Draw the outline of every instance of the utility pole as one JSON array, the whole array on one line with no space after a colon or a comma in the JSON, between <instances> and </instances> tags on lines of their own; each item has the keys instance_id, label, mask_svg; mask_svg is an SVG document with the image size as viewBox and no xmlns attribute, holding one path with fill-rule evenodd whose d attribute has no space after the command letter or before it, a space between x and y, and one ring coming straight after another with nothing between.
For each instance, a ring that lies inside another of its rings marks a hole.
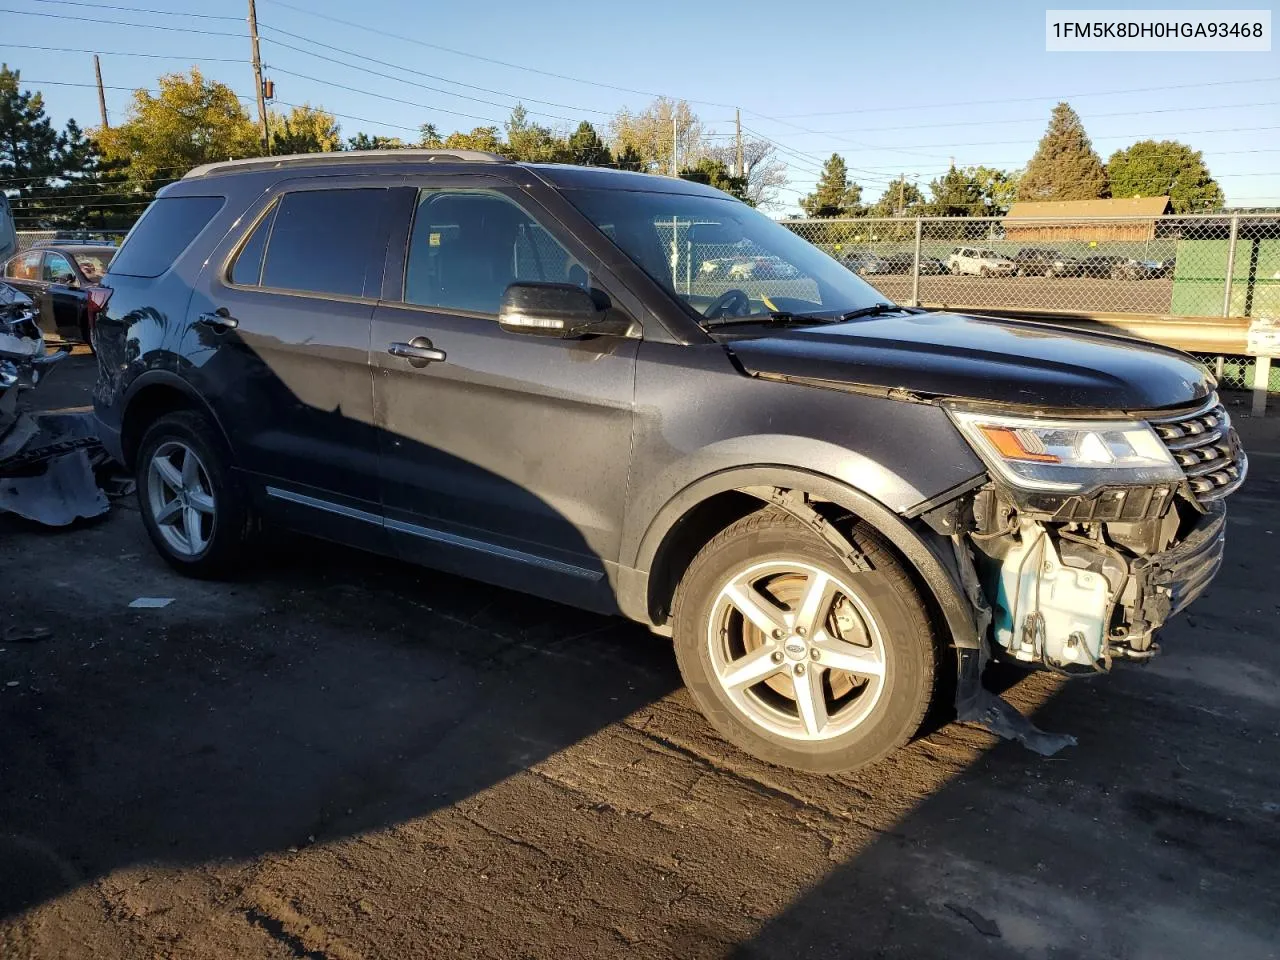
<instances>
[{"instance_id":1,"label":"utility pole","mask_svg":"<svg viewBox=\"0 0 1280 960\"><path fill-rule=\"evenodd\" d=\"M258 29L256 14L255 0L248 0L248 21L251 41L252 59L252 64L254 72L259 124L260 132L264 154L269 152L267 117L260 53Z\"/></svg>"},{"instance_id":2,"label":"utility pole","mask_svg":"<svg viewBox=\"0 0 1280 960\"><path fill-rule=\"evenodd\" d=\"M901 175L899 186L898 216L902 216L905 210L905 173Z\"/></svg>"},{"instance_id":3,"label":"utility pole","mask_svg":"<svg viewBox=\"0 0 1280 960\"><path fill-rule=\"evenodd\" d=\"M742 132L740 117L740 109L735 108L736 150L736 161L735 176L739 178L745 177Z\"/></svg>"},{"instance_id":4,"label":"utility pole","mask_svg":"<svg viewBox=\"0 0 1280 960\"><path fill-rule=\"evenodd\" d=\"M109 125L99 56L95 52L94 57L94 64L99 105L101 126L103 130L109 129Z\"/></svg>"},{"instance_id":5,"label":"utility pole","mask_svg":"<svg viewBox=\"0 0 1280 960\"><path fill-rule=\"evenodd\" d=\"M678 130L678 116L676 110L676 105L673 100L672 107L672 143L671 176L678 179L677 152Z\"/></svg>"}]
</instances>

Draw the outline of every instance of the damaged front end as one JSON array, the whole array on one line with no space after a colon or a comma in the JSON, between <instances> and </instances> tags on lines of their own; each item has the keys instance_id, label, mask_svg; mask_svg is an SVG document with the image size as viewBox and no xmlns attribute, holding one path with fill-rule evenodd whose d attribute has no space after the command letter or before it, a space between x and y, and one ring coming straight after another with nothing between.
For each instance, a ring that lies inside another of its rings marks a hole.
<instances>
[{"instance_id":1,"label":"damaged front end","mask_svg":"<svg viewBox=\"0 0 1280 960\"><path fill-rule=\"evenodd\" d=\"M1020 419L967 411L952 415L991 469L991 482L939 509L951 512L946 524L966 546L990 619L990 655L1000 660L1075 676L1107 672L1116 661L1144 661L1158 653L1157 630L1204 591L1221 565L1224 550L1225 498L1244 482L1248 463L1225 409L1214 395L1193 407L1124 420L1091 421Z\"/></svg>"},{"instance_id":2,"label":"damaged front end","mask_svg":"<svg viewBox=\"0 0 1280 960\"><path fill-rule=\"evenodd\" d=\"M108 502L96 480L94 456L100 456L100 444L93 434L91 418L85 413L65 413L35 417L21 408L20 395L37 387L66 353L48 353L31 300L13 288L0 283L0 512L11 512L43 524L61 526L107 512Z\"/></svg>"}]
</instances>

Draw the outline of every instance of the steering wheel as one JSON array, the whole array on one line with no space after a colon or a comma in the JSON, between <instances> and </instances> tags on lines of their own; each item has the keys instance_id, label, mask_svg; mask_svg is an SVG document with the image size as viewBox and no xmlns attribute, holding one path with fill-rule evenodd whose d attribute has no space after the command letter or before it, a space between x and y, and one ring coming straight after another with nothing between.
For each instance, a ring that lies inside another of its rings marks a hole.
<instances>
[{"instance_id":1,"label":"steering wheel","mask_svg":"<svg viewBox=\"0 0 1280 960\"><path fill-rule=\"evenodd\" d=\"M747 293L737 287L727 290L715 299L704 311L704 316L708 319L717 319L729 316L745 316L750 310L750 299Z\"/></svg>"}]
</instances>

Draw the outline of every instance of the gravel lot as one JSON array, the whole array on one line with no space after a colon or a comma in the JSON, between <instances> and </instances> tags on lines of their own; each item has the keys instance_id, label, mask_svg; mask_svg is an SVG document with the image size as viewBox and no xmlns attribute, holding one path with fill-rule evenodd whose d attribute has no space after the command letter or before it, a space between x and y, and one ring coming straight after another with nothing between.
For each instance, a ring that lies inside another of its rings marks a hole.
<instances>
[{"instance_id":1,"label":"gravel lot","mask_svg":"<svg viewBox=\"0 0 1280 960\"><path fill-rule=\"evenodd\" d=\"M1280 652L1277 648L1280 418L1241 422L1254 462L1250 482L1233 499L1227 564L1210 593L1166 633L1164 658L1093 682L1026 677L1008 695L1046 728L1074 733L1081 743L1048 761L973 728L947 725L858 776L810 777L762 765L719 743L689 704L666 643L631 625L311 541L279 538L240 583L211 585L173 576L149 547L133 504L121 504L102 522L51 532L0 517L0 629L48 626L48 640L0 642L0 957L30 957L675 957L992 957L1259 958L1280 956ZM43 397L49 405L82 402L89 358L74 358ZM174 597L164 610L128 609L137 596Z\"/></svg>"}]
</instances>

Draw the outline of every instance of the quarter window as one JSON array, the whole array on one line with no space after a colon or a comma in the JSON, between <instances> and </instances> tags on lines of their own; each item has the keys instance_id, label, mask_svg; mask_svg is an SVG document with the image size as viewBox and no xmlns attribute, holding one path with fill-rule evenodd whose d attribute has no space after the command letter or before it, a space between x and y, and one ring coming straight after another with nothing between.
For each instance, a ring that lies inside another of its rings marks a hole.
<instances>
[{"instance_id":1,"label":"quarter window","mask_svg":"<svg viewBox=\"0 0 1280 960\"><path fill-rule=\"evenodd\" d=\"M303 191L287 194L280 201L271 226L261 273L261 286L272 288L348 296L363 296L365 272L369 261L382 200L386 192L382 188Z\"/></svg>"},{"instance_id":2,"label":"quarter window","mask_svg":"<svg viewBox=\"0 0 1280 960\"><path fill-rule=\"evenodd\" d=\"M474 313L497 314L507 286L516 281L574 283L586 288L589 274L529 213L502 194L491 191L422 190L419 195L410 238L403 300L410 303Z\"/></svg>"},{"instance_id":3,"label":"quarter window","mask_svg":"<svg viewBox=\"0 0 1280 960\"><path fill-rule=\"evenodd\" d=\"M149 278L159 276L171 267L177 258L206 227L225 202L223 197L163 197L154 201L127 237L124 245L111 262L110 270L112 274Z\"/></svg>"},{"instance_id":4,"label":"quarter window","mask_svg":"<svg viewBox=\"0 0 1280 960\"><path fill-rule=\"evenodd\" d=\"M258 223L253 232L239 252L231 269L231 279L234 284L247 286L258 286L261 282L263 258L267 242L278 206L273 204L269 212Z\"/></svg>"}]
</instances>

